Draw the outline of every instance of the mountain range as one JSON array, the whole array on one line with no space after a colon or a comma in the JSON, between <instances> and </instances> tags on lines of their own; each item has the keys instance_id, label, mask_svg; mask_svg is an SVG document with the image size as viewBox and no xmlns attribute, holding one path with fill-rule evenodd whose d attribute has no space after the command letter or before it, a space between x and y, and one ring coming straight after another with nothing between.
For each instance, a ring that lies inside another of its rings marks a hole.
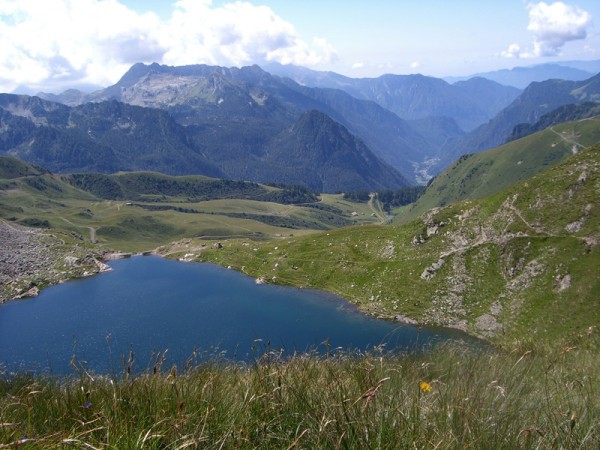
<instances>
[{"instance_id":1,"label":"mountain range","mask_svg":"<svg viewBox=\"0 0 600 450\"><path fill-rule=\"evenodd\" d=\"M488 79L475 78L452 85L441 79L418 74L412 75L385 75L375 78L350 78L331 72L320 72L296 66L272 63L266 66L267 70L280 76L289 78L302 85L317 88L329 88L342 90L359 99L371 100L406 120L417 120L434 116L442 116L452 118L463 130L468 131L487 121L519 95L520 89L502 85Z\"/></svg>"},{"instance_id":2,"label":"mountain range","mask_svg":"<svg viewBox=\"0 0 600 450\"><path fill-rule=\"evenodd\" d=\"M521 124L534 124L543 116L565 105L600 101L600 73L590 78L582 81L552 80L531 83L512 103L497 114L494 118L457 141L450 144L442 150L441 166L444 166L464 154L473 153L496 147L511 139L514 128Z\"/></svg>"},{"instance_id":3,"label":"mountain range","mask_svg":"<svg viewBox=\"0 0 600 450\"><path fill-rule=\"evenodd\" d=\"M515 67L511 69L504 69L495 71L479 73L468 77L445 77L444 79L450 83L454 83L476 77L482 77L499 83L505 85L523 89L533 82L538 82L553 79L560 79L574 81L581 81L589 78L600 71L600 61L569 61L571 62L551 63L534 65L525 67Z\"/></svg>"},{"instance_id":4,"label":"mountain range","mask_svg":"<svg viewBox=\"0 0 600 450\"><path fill-rule=\"evenodd\" d=\"M222 142L226 140L240 151L251 153L271 139L273 135L289 126L306 110L315 109L327 114L363 140L374 153L397 170L410 182L416 182L415 167L423 160L436 155L443 143L464 131L465 126L472 126L485 122L518 95L519 90L481 79L472 80L452 86L442 80L423 76L385 76L378 79L346 79L336 73L332 77L343 79L343 83L323 83L318 87L312 87L268 73L256 66L237 69L201 65L178 67L136 64L115 85L88 95L68 91L60 95L39 94L45 99L64 103L72 106L84 103L112 99L130 104L167 110L179 124L193 128L200 135L198 140L222 154ZM413 126L406 120L437 122L439 133L430 137L428 131ZM237 141L239 136L254 136L254 142ZM304 69L315 76L321 73ZM220 122L218 127L212 127L215 121ZM237 130L230 129L234 123Z\"/></svg>"},{"instance_id":5,"label":"mountain range","mask_svg":"<svg viewBox=\"0 0 600 450\"><path fill-rule=\"evenodd\" d=\"M561 106L595 101L600 98L599 74L583 81L551 80L531 83L524 91L479 77L453 83L420 75L387 75L377 78L354 79L330 72L318 72L293 66L269 65L270 73L257 66L235 68L201 65L175 67L140 63L131 67L116 84L90 94L70 90L58 95L43 94L33 97L4 94L0 96L0 154L14 155L57 172L153 170L175 175L195 174L263 182L283 182L305 185L315 190L329 192L397 188L425 181L461 155L481 151L534 131L526 127Z\"/></svg>"},{"instance_id":6,"label":"mountain range","mask_svg":"<svg viewBox=\"0 0 600 450\"><path fill-rule=\"evenodd\" d=\"M131 105L111 100L71 107L33 97L2 94L0 98L0 118L4 132L0 134L0 142L6 153L45 167L54 172L96 171L110 173L118 171L153 170L173 175L200 174L216 177L303 184L317 191L361 190L382 187L400 187L408 185L401 175L378 159L365 145L342 126L322 114L321 120L311 121L302 116L288 127L276 130L277 134L263 147L240 157L244 142L251 142L262 137L250 134L255 123L246 124L247 133L239 133L238 149L232 139L226 140L227 133L237 124L231 122L228 129L221 130L224 144L220 147L208 146L202 139L202 130L213 133L208 127L185 127L177 123L170 114L162 110ZM281 173L289 163L284 153L293 146L298 161L309 167L318 168L302 172L291 169L283 179ZM324 179L318 174L321 169L328 176ZM320 134L328 140L313 139ZM319 113L306 113L309 119ZM336 147L341 153L331 150ZM210 154L203 149L213 150Z\"/></svg>"},{"instance_id":7,"label":"mountain range","mask_svg":"<svg viewBox=\"0 0 600 450\"><path fill-rule=\"evenodd\" d=\"M464 78L448 78L444 80L418 75L387 75L377 78L352 79L332 72L319 72L300 67L271 64L266 67L271 72L294 79L298 83L316 87L334 87L345 91L359 98L369 98L409 121L410 125L436 147L436 164L429 168L433 175L464 154L472 153L493 148L509 140L515 126L522 124L534 124L543 115L565 105L597 101L600 97L599 79L600 61L572 61L564 65L546 64L501 71L484 73ZM424 155L423 162L432 155Z\"/></svg>"}]
</instances>

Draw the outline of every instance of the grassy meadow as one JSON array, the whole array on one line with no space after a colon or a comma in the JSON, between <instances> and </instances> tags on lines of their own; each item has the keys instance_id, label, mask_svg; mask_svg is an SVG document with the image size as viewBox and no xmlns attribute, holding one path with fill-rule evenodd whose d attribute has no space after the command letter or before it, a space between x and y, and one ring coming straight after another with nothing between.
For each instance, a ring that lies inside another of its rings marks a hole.
<instances>
[{"instance_id":1,"label":"grassy meadow","mask_svg":"<svg viewBox=\"0 0 600 450\"><path fill-rule=\"evenodd\" d=\"M132 252L147 251L185 236L206 239L217 239L240 238L262 240L281 236L298 235L358 223L378 223L380 219L371 215L376 211L367 204L347 202L341 195L323 194L318 202L301 204L285 204L268 201L228 198L208 200L194 200L181 195L165 196L145 195L135 191L127 191L134 199L103 199L65 182L61 176L49 174L32 174L16 178L0 178L0 218L22 224L75 232L99 249L115 249ZM169 177L184 182L187 178L198 179L203 177ZM122 174L121 178L127 179L132 175ZM134 185L141 190L144 186Z\"/></svg>"},{"instance_id":2,"label":"grassy meadow","mask_svg":"<svg viewBox=\"0 0 600 450\"><path fill-rule=\"evenodd\" d=\"M217 360L179 372L175 368L161 367L160 361L143 375L130 378L125 370L119 380L96 376L74 368L74 377L67 380L23 376L0 380L0 448L174 449L193 448L393 448L496 449L517 448L567 448L596 449L600 443L600 388L598 339L584 336L573 346L538 346L533 344L515 343L509 351L474 351L451 345L444 345L424 354L389 358L381 354L316 356L303 354L284 360L267 348L249 365L229 364Z\"/></svg>"}]
</instances>

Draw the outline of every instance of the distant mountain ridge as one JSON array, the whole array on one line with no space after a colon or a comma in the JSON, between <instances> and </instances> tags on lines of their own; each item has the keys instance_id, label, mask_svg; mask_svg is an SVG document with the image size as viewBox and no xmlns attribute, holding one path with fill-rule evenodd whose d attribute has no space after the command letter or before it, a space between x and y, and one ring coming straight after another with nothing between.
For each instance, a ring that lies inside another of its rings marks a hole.
<instances>
[{"instance_id":1,"label":"distant mountain ridge","mask_svg":"<svg viewBox=\"0 0 600 450\"><path fill-rule=\"evenodd\" d=\"M321 121L320 131L334 137L330 140L315 141L302 155L302 164L313 170L290 170L284 180L279 176L288 163L284 152L298 151L298 139L305 140L316 130L310 130L302 120L292 136L288 131L296 122L292 122L288 127L276 127L274 135L264 142L259 151L242 154L234 147L228 152L220 152L224 147L214 147L201 141L207 135L195 127L185 127L175 122L169 113L162 110L131 105L113 100L70 107L33 97L0 94L0 154L12 155L55 172L96 172L111 173L119 171L150 170L173 175L200 174L216 177L268 182L277 181L293 184L304 184L312 189L329 191L398 188L409 184L400 174L380 160L359 140L355 138L341 125L328 118ZM255 138L250 134L242 134L238 139L251 141ZM232 146L232 141L225 139L225 148ZM224 138L230 130L226 128ZM335 159L341 153L344 157ZM208 133L215 131L209 128Z\"/></svg>"},{"instance_id":2,"label":"distant mountain ridge","mask_svg":"<svg viewBox=\"0 0 600 450\"><path fill-rule=\"evenodd\" d=\"M309 87L330 88L343 90L357 98L371 100L395 113L401 118L407 120L417 120L433 116L446 116L452 118L465 130L470 130L492 118L495 114L510 103L520 93L518 88L503 86L498 83L487 80L466 81L462 85L454 86L441 79L418 74L412 75L395 75L389 74L374 78L351 78L332 72L320 72L292 65L282 65L273 63L265 66L266 70L274 74L291 79L298 83ZM485 83L485 89L480 88Z\"/></svg>"},{"instance_id":3,"label":"distant mountain ridge","mask_svg":"<svg viewBox=\"0 0 600 450\"><path fill-rule=\"evenodd\" d=\"M512 86L520 89L524 89L533 82L539 82L551 79L560 79L574 81L581 81L589 78L600 71L600 60L598 61L577 61L542 64L524 67L515 67L511 69L505 69L494 71L479 73L466 77L444 77L444 79L450 83L454 83L471 79L477 77L485 78L507 86Z\"/></svg>"},{"instance_id":4,"label":"distant mountain ridge","mask_svg":"<svg viewBox=\"0 0 600 450\"><path fill-rule=\"evenodd\" d=\"M420 75L408 76L387 75L376 79L353 79L330 73L323 73L295 67L279 66L319 78L318 88L267 73L257 66L234 68L201 65L174 67L155 64L147 65L139 63L133 66L115 85L83 97L70 92L63 96L46 96L54 101L75 103L113 99L135 105L164 109L181 125L195 127L196 142L206 152L229 153L233 158L262 151L272 137L293 124L302 112L314 109L327 114L361 139L379 157L396 169L410 182L423 181L418 174L423 161L437 156L442 147L460 137L465 129L486 121L518 95L520 91L483 79L475 79L452 86L440 79ZM431 133L421 125L436 120L435 132ZM412 119L416 126L404 120L402 116Z\"/></svg>"},{"instance_id":5,"label":"distant mountain ridge","mask_svg":"<svg viewBox=\"0 0 600 450\"><path fill-rule=\"evenodd\" d=\"M412 129L408 124L393 113L371 101L357 99L340 90L308 88L272 75L256 66L233 68L201 65L174 67L155 64L135 64L115 85L78 99L72 95L64 99L59 96L49 96L54 101L95 102L112 99L134 105L162 109L169 112L178 123L189 128L198 146L222 159L227 155L234 160L264 152L271 139L295 123L304 111L317 110L327 114L361 139L380 158L400 172L407 179L414 183L414 166L425 156L436 152L435 144Z\"/></svg>"},{"instance_id":6,"label":"distant mountain ridge","mask_svg":"<svg viewBox=\"0 0 600 450\"><path fill-rule=\"evenodd\" d=\"M515 126L522 124L534 124L545 114L565 105L600 101L600 73L590 78L582 81L552 80L531 83L518 98L486 124L479 127L459 140L449 143L441 152L440 166L444 166L464 154L473 153L497 147L509 140Z\"/></svg>"},{"instance_id":7,"label":"distant mountain ridge","mask_svg":"<svg viewBox=\"0 0 600 450\"><path fill-rule=\"evenodd\" d=\"M533 124L543 116L564 105L598 101L600 94L598 75L582 81L550 80L532 83L523 92L486 79L477 77L451 85L440 79L418 75L387 75L372 79L354 79L330 72L319 72L293 66L269 65L269 70L282 76L273 75L257 66L235 68L201 65L175 67L142 63L134 65L115 85L82 97L72 90L52 99L74 103L113 100L143 107L157 108L167 112L176 123L185 129L187 145L228 177L264 181L264 171L277 177L276 168L267 161L275 141L294 147L295 143L282 138L307 111L319 111L343 126L373 152L375 156L401 173L406 183L423 182L462 155L496 147L507 141L518 124ZM468 133L464 131L468 124L484 120L483 124ZM401 118L403 114L412 118L408 121Z\"/></svg>"}]
</instances>

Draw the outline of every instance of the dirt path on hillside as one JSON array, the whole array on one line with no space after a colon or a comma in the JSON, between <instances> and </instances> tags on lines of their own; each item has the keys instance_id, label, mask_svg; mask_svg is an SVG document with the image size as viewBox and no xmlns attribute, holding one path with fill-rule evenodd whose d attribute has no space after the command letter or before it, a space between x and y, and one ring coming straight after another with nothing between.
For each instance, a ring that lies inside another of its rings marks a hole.
<instances>
[{"instance_id":1,"label":"dirt path on hillside","mask_svg":"<svg viewBox=\"0 0 600 450\"><path fill-rule=\"evenodd\" d=\"M97 242L96 237L96 229L93 227L87 227L89 230L89 238L90 242L94 244ZM63 221L75 227L80 227L68 219L63 217L60 217Z\"/></svg>"},{"instance_id":2,"label":"dirt path on hillside","mask_svg":"<svg viewBox=\"0 0 600 450\"><path fill-rule=\"evenodd\" d=\"M550 127L550 130L555 134L560 137L562 141L572 146L571 149L572 153L575 154L581 149L587 148L581 144L577 140L577 135L574 131L570 133L564 132L559 132L554 129L554 127Z\"/></svg>"},{"instance_id":3,"label":"dirt path on hillside","mask_svg":"<svg viewBox=\"0 0 600 450\"><path fill-rule=\"evenodd\" d=\"M387 218L381 209L381 208L376 207L374 202L375 202L376 195L370 194L369 193L369 198L368 205L377 218L379 219L381 224L385 224L387 222Z\"/></svg>"}]
</instances>

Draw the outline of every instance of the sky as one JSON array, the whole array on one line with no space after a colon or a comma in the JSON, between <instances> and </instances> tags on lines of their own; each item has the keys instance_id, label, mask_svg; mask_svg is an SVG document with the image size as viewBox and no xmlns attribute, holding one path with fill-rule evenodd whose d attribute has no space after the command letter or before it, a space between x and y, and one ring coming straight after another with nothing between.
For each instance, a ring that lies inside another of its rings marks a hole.
<instances>
[{"instance_id":1,"label":"sky","mask_svg":"<svg viewBox=\"0 0 600 450\"><path fill-rule=\"evenodd\" d=\"M329 70L353 77L376 77L386 73L403 74L420 73L436 77L469 75L494 70L552 62L600 59L600 0L568 0L563 2L511 0L258 0L240 1L218 0L0 0L0 92L61 92L69 88L88 90L113 84L136 62L176 65L201 64L228 66L263 65L270 62L301 65L316 70Z\"/></svg>"}]
</instances>

